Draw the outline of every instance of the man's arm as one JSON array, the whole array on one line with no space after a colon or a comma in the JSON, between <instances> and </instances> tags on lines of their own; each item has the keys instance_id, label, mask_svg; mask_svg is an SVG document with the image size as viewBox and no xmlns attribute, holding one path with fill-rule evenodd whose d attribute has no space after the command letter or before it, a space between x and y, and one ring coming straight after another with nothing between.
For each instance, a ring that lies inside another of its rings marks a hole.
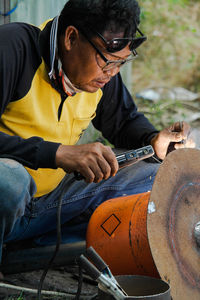
<instances>
[{"instance_id":1,"label":"man's arm","mask_svg":"<svg viewBox=\"0 0 200 300\"><path fill-rule=\"evenodd\" d=\"M160 159L164 159L167 154L170 143L174 143L174 149L186 147L194 147L195 145L193 141L187 139L190 129L189 124L182 122L183 126L179 127L180 122L176 122L169 127L164 129L159 132L154 127L143 114L138 112L135 104L131 96L122 81L120 74L118 74L103 88L103 95L97 109L97 114L93 122L94 126L101 131L105 138L107 138L115 147L128 149L135 148L150 144L152 145L156 154ZM184 143L180 142L184 140Z\"/></svg>"},{"instance_id":2,"label":"man's arm","mask_svg":"<svg viewBox=\"0 0 200 300\"><path fill-rule=\"evenodd\" d=\"M93 121L95 128L101 131L104 137L108 139L115 147L129 149L134 148L138 148L145 145L150 144L152 137L159 133L143 114L138 112L135 104L130 94L125 86L122 81L120 74L117 74L103 89L103 95L97 109L97 113L95 118Z\"/></svg>"},{"instance_id":3,"label":"man's arm","mask_svg":"<svg viewBox=\"0 0 200 300\"><path fill-rule=\"evenodd\" d=\"M0 105L0 117L2 115L11 101L16 101L24 96L28 91L30 87L32 79L37 68L41 61L40 54L36 52L39 51L36 46L38 38L38 29L25 24L17 24L13 23L13 24L4 25L0 26ZM32 137L28 139L23 139L18 136L13 136L0 132L0 157L11 158L30 168L35 169L39 167L48 168L56 168L55 161L55 154L60 144L45 141L41 138L37 137Z\"/></svg>"}]
</instances>

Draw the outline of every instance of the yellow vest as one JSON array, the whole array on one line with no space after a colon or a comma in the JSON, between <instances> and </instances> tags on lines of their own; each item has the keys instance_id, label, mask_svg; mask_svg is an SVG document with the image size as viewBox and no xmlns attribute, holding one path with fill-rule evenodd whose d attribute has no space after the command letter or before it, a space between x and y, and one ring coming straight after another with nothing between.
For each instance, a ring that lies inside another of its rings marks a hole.
<instances>
[{"instance_id":1,"label":"yellow vest","mask_svg":"<svg viewBox=\"0 0 200 300\"><path fill-rule=\"evenodd\" d=\"M85 92L79 93L72 97L68 97L65 101L63 106L60 120L58 122L58 109L61 102L61 96L51 85L46 70L44 61L43 60L34 76L31 87L26 96L14 102L10 102L2 116L0 122L0 131L12 135L19 136L25 139L35 136L41 137L46 141L61 143L67 145L74 145L79 139L82 133L88 126L90 122L95 116L96 107L102 96L102 92L100 89L94 93L89 93ZM37 170L26 168L30 174L34 179L36 183L37 189L36 197L49 193L56 188L65 175L65 173L61 168L56 169L40 168Z\"/></svg>"}]
</instances>

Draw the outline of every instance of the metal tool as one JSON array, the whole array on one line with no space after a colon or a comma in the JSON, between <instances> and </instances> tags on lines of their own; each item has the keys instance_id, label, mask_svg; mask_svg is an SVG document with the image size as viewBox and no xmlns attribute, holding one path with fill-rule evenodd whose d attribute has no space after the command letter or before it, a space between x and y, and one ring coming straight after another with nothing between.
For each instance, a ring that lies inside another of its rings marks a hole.
<instances>
[{"instance_id":1,"label":"metal tool","mask_svg":"<svg viewBox=\"0 0 200 300\"><path fill-rule=\"evenodd\" d=\"M90 277L98 282L102 290L111 295L117 300L125 300L127 295L127 293L123 290L114 277L111 272L109 268L103 260L96 252L91 246L86 252L87 257L95 264L92 264L83 254L79 257L78 264L88 273Z\"/></svg>"},{"instance_id":2,"label":"metal tool","mask_svg":"<svg viewBox=\"0 0 200 300\"><path fill-rule=\"evenodd\" d=\"M156 179L153 186L150 198L150 203L154 203L155 211L148 214L147 225L148 235L151 251L156 265L160 275L163 279L170 283L171 293L173 300L199 300L200 298L200 206L200 150L196 149L183 148L172 152L165 159L157 172Z\"/></svg>"},{"instance_id":3,"label":"metal tool","mask_svg":"<svg viewBox=\"0 0 200 300\"><path fill-rule=\"evenodd\" d=\"M116 155L116 158L118 162L120 168L127 165L135 163L141 160L143 160L150 157L154 155L154 151L152 146L150 145L143 147L138 149L130 150L120 154Z\"/></svg>"},{"instance_id":4,"label":"metal tool","mask_svg":"<svg viewBox=\"0 0 200 300\"><path fill-rule=\"evenodd\" d=\"M122 288L117 281L113 275L107 264L106 264L102 258L95 250L91 245L88 249L87 247L86 253L87 257L91 260L92 260L95 265L98 269L100 271L107 277L112 280L123 293L123 294L127 296L127 294Z\"/></svg>"}]
</instances>

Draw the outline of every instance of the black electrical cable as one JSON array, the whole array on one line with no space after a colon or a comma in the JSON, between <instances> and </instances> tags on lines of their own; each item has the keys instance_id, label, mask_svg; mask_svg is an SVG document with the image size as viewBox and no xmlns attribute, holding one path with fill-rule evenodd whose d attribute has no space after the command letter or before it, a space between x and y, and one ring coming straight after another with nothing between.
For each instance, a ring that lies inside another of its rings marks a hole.
<instances>
[{"instance_id":1,"label":"black electrical cable","mask_svg":"<svg viewBox=\"0 0 200 300\"><path fill-rule=\"evenodd\" d=\"M75 300L79 300L80 298L81 293L82 289L83 277L83 271L81 265L79 265L79 277L78 286L77 293L75 297Z\"/></svg>"},{"instance_id":2,"label":"black electrical cable","mask_svg":"<svg viewBox=\"0 0 200 300\"><path fill-rule=\"evenodd\" d=\"M51 259L50 260L43 272L41 277L40 280L37 293L37 300L42 300L42 294L41 296L43 284L48 271L52 265L53 262L59 250L61 242L62 237L61 234L61 219L62 201L63 197L67 190L68 186L65 188L64 189L60 196L58 200L57 215L57 238L56 247ZM77 292L75 298L75 300L78 300L80 297L81 292L82 288L82 283L83 279L82 270L80 266L79 269L79 280ZM75 179L75 177L73 177L72 176L71 181L72 183Z\"/></svg>"},{"instance_id":3,"label":"black electrical cable","mask_svg":"<svg viewBox=\"0 0 200 300\"><path fill-rule=\"evenodd\" d=\"M55 250L52 256L52 257L44 270L40 279L39 285L38 288L37 296L37 300L41 300L42 298L41 293L44 281L48 271L50 268L59 250L61 241L61 217L62 199L65 192L65 188L63 192L62 191L60 198L59 196L57 211L57 241Z\"/></svg>"}]
</instances>

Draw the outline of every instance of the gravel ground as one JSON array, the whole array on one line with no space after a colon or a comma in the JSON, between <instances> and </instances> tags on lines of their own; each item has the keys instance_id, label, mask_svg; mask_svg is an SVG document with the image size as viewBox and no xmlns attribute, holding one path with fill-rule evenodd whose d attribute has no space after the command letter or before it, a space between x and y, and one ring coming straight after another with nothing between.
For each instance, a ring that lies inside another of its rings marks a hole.
<instances>
[{"instance_id":1,"label":"gravel ground","mask_svg":"<svg viewBox=\"0 0 200 300\"><path fill-rule=\"evenodd\" d=\"M42 299L74 299L77 291L78 285L78 266L74 265L49 270L45 278L43 285L43 290L48 291L56 291L62 293L66 293L66 296L59 297L54 295L55 296L50 296L44 295ZM16 286L20 286L37 290L40 280L41 276L43 272L41 269L36 271L16 274L9 274L4 277L4 283L9 284ZM22 292L11 289L0 287L0 299L5 300L37 300L37 293L33 294L28 292ZM94 299L98 292L97 283L84 274L83 279L82 291L80 299L86 299L88 300L92 298Z\"/></svg>"}]
</instances>

